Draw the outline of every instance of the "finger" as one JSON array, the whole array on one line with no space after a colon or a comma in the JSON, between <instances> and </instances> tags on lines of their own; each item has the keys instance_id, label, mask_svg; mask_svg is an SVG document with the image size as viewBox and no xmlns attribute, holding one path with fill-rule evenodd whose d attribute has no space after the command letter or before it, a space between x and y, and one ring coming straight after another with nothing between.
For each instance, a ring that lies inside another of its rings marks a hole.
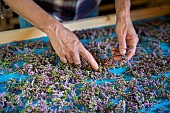
<instances>
[{"instance_id":1,"label":"finger","mask_svg":"<svg viewBox=\"0 0 170 113\"><path fill-rule=\"evenodd\" d=\"M124 55L126 52L126 47L127 49L126 43L126 39L124 38L120 38L118 39L119 41L119 50L121 55Z\"/></svg>"},{"instance_id":2,"label":"finger","mask_svg":"<svg viewBox=\"0 0 170 113\"><path fill-rule=\"evenodd\" d=\"M56 49L54 47L55 52L56 52L60 59L63 63L67 63L67 60L65 56L62 52L56 51Z\"/></svg>"},{"instance_id":3,"label":"finger","mask_svg":"<svg viewBox=\"0 0 170 113\"><path fill-rule=\"evenodd\" d=\"M73 63L73 61L72 57L68 54L65 55L67 60L68 60L69 63Z\"/></svg>"},{"instance_id":4,"label":"finger","mask_svg":"<svg viewBox=\"0 0 170 113\"><path fill-rule=\"evenodd\" d=\"M126 53L127 44L126 46L126 27L122 27L122 30L121 31L117 33L119 45L119 50L122 56L123 55Z\"/></svg>"},{"instance_id":5,"label":"finger","mask_svg":"<svg viewBox=\"0 0 170 113\"><path fill-rule=\"evenodd\" d=\"M136 49L136 47L134 47L130 49L127 55L127 59L129 60L134 56Z\"/></svg>"},{"instance_id":6,"label":"finger","mask_svg":"<svg viewBox=\"0 0 170 113\"><path fill-rule=\"evenodd\" d=\"M128 61L126 60L121 60L120 63L120 65L122 65Z\"/></svg>"},{"instance_id":7,"label":"finger","mask_svg":"<svg viewBox=\"0 0 170 113\"><path fill-rule=\"evenodd\" d=\"M117 55L115 56L120 55L121 55L119 51L111 51L112 56L113 55Z\"/></svg>"},{"instance_id":8,"label":"finger","mask_svg":"<svg viewBox=\"0 0 170 113\"><path fill-rule=\"evenodd\" d=\"M127 40L129 50L127 54L127 59L129 60L134 56L136 49L136 48L138 41L138 37L134 37L133 39L133 35L132 37L129 37L131 38Z\"/></svg>"},{"instance_id":9,"label":"finger","mask_svg":"<svg viewBox=\"0 0 170 113\"><path fill-rule=\"evenodd\" d=\"M73 58L74 63L77 65L81 64L80 57L79 53L77 52L78 53L74 53Z\"/></svg>"},{"instance_id":10,"label":"finger","mask_svg":"<svg viewBox=\"0 0 170 113\"><path fill-rule=\"evenodd\" d=\"M64 57L60 57L60 59L63 63L67 63L67 59Z\"/></svg>"},{"instance_id":11,"label":"finger","mask_svg":"<svg viewBox=\"0 0 170 113\"><path fill-rule=\"evenodd\" d=\"M67 59L66 59L64 54L62 50L61 52L59 46L58 48L56 42L54 40L50 39L50 40L55 51L56 52L60 59L63 63L67 63Z\"/></svg>"},{"instance_id":12,"label":"finger","mask_svg":"<svg viewBox=\"0 0 170 113\"><path fill-rule=\"evenodd\" d=\"M82 48L80 52L80 56L81 54L84 58L88 59L87 60L91 65L94 70L98 70L98 68L99 68L97 63L91 54L83 47Z\"/></svg>"},{"instance_id":13,"label":"finger","mask_svg":"<svg viewBox=\"0 0 170 113\"><path fill-rule=\"evenodd\" d=\"M112 51L119 51L119 49L117 48L112 48L111 52Z\"/></svg>"},{"instance_id":14,"label":"finger","mask_svg":"<svg viewBox=\"0 0 170 113\"><path fill-rule=\"evenodd\" d=\"M124 62L122 59L120 62L120 66L121 66L125 63Z\"/></svg>"},{"instance_id":15,"label":"finger","mask_svg":"<svg viewBox=\"0 0 170 113\"><path fill-rule=\"evenodd\" d=\"M113 59L116 60L122 60L122 55L118 56L114 56Z\"/></svg>"},{"instance_id":16,"label":"finger","mask_svg":"<svg viewBox=\"0 0 170 113\"><path fill-rule=\"evenodd\" d=\"M111 53L113 55L119 55L120 53L118 48L112 48Z\"/></svg>"}]
</instances>

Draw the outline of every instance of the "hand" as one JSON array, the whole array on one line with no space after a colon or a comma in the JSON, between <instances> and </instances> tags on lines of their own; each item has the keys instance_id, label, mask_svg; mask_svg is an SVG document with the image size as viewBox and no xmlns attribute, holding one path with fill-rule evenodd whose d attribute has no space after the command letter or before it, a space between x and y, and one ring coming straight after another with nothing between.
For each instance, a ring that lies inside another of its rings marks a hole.
<instances>
[{"instance_id":1,"label":"hand","mask_svg":"<svg viewBox=\"0 0 170 113\"><path fill-rule=\"evenodd\" d=\"M64 63L72 63L79 64L81 63L80 59L80 55L87 59L90 64L92 65L93 69L98 70L98 65L94 58L93 57L85 48L82 43L78 40L77 36L66 28L62 26L63 27L59 27L57 25L53 32L48 34L48 36L49 36L53 47L57 54L60 58L60 60Z\"/></svg>"},{"instance_id":2,"label":"hand","mask_svg":"<svg viewBox=\"0 0 170 113\"><path fill-rule=\"evenodd\" d=\"M117 20L116 29L116 33L118 37L119 46L119 50L118 48L113 48L111 52L114 56L115 55L113 58L114 60L118 60L122 61L119 63L122 65L124 61L123 62L122 56L125 55L127 60L131 59L134 54L135 54L136 48L138 41L138 35L137 35L132 23L131 19L127 17L121 17L123 18L118 18Z\"/></svg>"},{"instance_id":3,"label":"hand","mask_svg":"<svg viewBox=\"0 0 170 113\"><path fill-rule=\"evenodd\" d=\"M41 8L32 0L4 0L15 12L22 16L33 25L44 32L49 36L51 42L54 49L60 58L62 62L67 63L71 63L80 64L80 58L79 54L86 58L91 65L96 71L98 69L98 65L91 54L86 50L82 44L74 34L70 31L62 26L62 24L57 20L46 12ZM27 12L30 11L29 13Z\"/></svg>"}]
</instances>

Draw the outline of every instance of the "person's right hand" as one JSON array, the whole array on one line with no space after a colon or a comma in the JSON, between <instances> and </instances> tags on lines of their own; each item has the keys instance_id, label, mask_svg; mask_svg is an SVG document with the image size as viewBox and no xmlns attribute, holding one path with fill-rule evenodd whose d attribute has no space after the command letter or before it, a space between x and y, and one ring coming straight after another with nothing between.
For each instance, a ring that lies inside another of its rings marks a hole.
<instances>
[{"instance_id":1,"label":"person's right hand","mask_svg":"<svg viewBox=\"0 0 170 113\"><path fill-rule=\"evenodd\" d=\"M87 51L83 45L79 40L75 34L66 28L62 26L63 27L56 26L56 27L51 33L47 34L49 37L53 47L55 51L60 58L60 60L64 63L72 63L79 64L81 63L80 59L80 55L87 59L90 64L92 65L93 69L98 70L98 65L97 63L91 54Z\"/></svg>"}]
</instances>

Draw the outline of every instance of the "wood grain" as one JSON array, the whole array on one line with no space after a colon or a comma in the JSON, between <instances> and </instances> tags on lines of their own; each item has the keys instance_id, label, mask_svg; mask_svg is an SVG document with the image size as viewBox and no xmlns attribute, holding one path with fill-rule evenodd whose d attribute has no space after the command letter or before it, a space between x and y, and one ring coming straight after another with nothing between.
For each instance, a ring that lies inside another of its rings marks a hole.
<instances>
[{"instance_id":1,"label":"wood grain","mask_svg":"<svg viewBox=\"0 0 170 113\"><path fill-rule=\"evenodd\" d=\"M100 5L99 10L100 11L104 11L111 10L115 8L115 3L114 2L109 4ZM151 3L149 2L153 0L147 1L149 0L131 0L131 6L144 5L149 4L147 3ZM163 2L166 0L162 1ZM155 2L155 0L153 1ZM159 0L156 0L157 1Z\"/></svg>"},{"instance_id":2,"label":"wood grain","mask_svg":"<svg viewBox=\"0 0 170 113\"><path fill-rule=\"evenodd\" d=\"M112 25L116 23L116 16L115 14L111 14L111 15L97 17L85 19L71 21L65 22L64 21L63 25L72 31L77 30L87 29L91 28L95 28L105 26ZM41 37L46 36L46 34L34 27L32 27L30 28L21 29L2 32L0 32L0 44L9 43L9 42L25 40ZM170 5L165 5L167 6L156 7L145 9L138 10L132 11L131 12L131 18L133 21L138 20L155 17L170 14Z\"/></svg>"}]
</instances>

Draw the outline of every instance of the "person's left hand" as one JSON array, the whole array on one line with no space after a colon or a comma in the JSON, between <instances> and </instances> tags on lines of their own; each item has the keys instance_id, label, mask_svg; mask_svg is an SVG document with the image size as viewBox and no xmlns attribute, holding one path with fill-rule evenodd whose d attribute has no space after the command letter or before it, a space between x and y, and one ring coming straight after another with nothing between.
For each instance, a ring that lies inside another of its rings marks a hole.
<instances>
[{"instance_id":1,"label":"person's left hand","mask_svg":"<svg viewBox=\"0 0 170 113\"><path fill-rule=\"evenodd\" d=\"M116 29L116 33L118 37L119 46L119 50L118 48L113 48L111 52L113 54L113 58L114 60L118 60L122 61L120 62L121 66L125 61L126 63L125 59L122 59L123 56L126 55L126 60L130 60L135 53L137 44L138 42L138 35L137 35L132 23L131 19L127 17L122 17L117 19Z\"/></svg>"}]
</instances>

